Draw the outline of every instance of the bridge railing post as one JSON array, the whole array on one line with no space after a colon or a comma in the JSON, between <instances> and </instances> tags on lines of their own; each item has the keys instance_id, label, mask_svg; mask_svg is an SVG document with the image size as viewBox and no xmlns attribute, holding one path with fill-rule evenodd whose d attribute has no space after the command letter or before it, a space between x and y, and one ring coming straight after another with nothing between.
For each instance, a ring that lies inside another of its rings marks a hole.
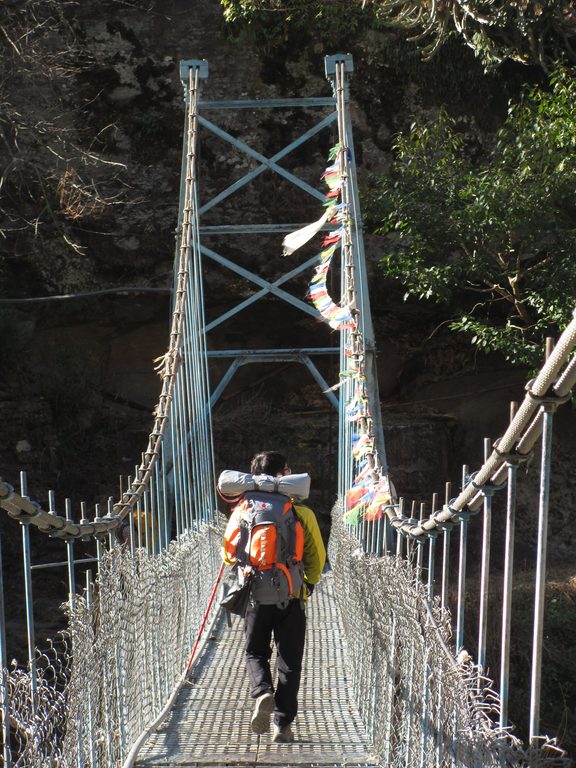
<instances>
[{"instance_id":1,"label":"bridge railing post","mask_svg":"<svg viewBox=\"0 0 576 768\"><path fill-rule=\"evenodd\" d=\"M465 512L458 516L460 531L459 539L458 560L456 626L456 651L458 652L463 648L464 642L464 623L465 619L464 610L464 606L466 587L467 551L468 525L471 513ZM466 486L468 479L469 469L468 465L463 465L462 470L462 489Z\"/></svg>"},{"instance_id":2,"label":"bridge railing post","mask_svg":"<svg viewBox=\"0 0 576 768\"><path fill-rule=\"evenodd\" d=\"M6 768L10 768L11 764L10 735L10 704L8 698L7 663L7 653L5 627L5 613L4 592L3 569L2 546L2 535L0 531L0 704L2 723L2 748L3 764Z\"/></svg>"},{"instance_id":3,"label":"bridge railing post","mask_svg":"<svg viewBox=\"0 0 576 768\"><path fill-rule=\"evenodd\" d=\"M544 609L546 582L546 572L551 463L552 447L552 432L553 420L556 404L551 402L547 402L542 405L543 423L538 522L537 555L535 588L532 663L531 679L529 736L531 745L535 745L540 734L540 712Z\"/></svg>"},{"instance_id":4,"label":"bridge railing post","mask_svg":"<svg viewBox=\"0 0 576 768\"><path fill-rule=\"evenodd\" d=\"M28 520L24 520L21 524L22 532L22 542L26 614L29 670L30 674L30 687L32 711L36 713L37 703L37 677L36 662L34 617L32 571L31 549L30 542L30 524ZM27 499L27 475L23 470L20 474L21 496Z\"/></svg>"},{"instance_id":5,"label":"bridge railing post","mask_svg":"<svg viewBox=\"0 0 576 768\"><path fill-rule=\"evenodd\" d=\"M95 693L92 688L92 682L89 678L86 682L86 709L87 719L86 723L80 723L80 727L87 738L87 749L89 756L91 766L97 765L97 750L95 728L94 695ZM93 587L92 572L89 568L86 572L86 585L85 589L86 599L86 606L89 616L93 608Z\"/></svg>"}]
</instances>

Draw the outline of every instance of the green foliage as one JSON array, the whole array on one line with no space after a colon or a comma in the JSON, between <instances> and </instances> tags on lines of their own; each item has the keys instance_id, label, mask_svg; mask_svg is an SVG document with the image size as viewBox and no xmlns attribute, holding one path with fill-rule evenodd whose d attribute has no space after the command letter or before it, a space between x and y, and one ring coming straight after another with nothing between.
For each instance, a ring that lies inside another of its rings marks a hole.
<instances>
[{"instance_id":1,"label":"green foliage","mask_svg":"<svg viewBox=\"0 0 576 768\"><path fill-rule=\"evenodd\" d=\"M240 39L247 37L265 53L271 54L277 47L285 48L292 46L295 52L300 51L307 40L320 40L327 47L341 45L362 30L375 23L372 12L360 4L344 2L331 3L327 4L324 0L292 0L288 3L281 0L221 0L225 20L237 28Z\"/></svg>"},{"instance_id":2,"label":"green foliage","mask_svg":"<svg viewBox=\"0 0 576 768\"><path fill-rule=\"evenodd\" d=\"M576 18L572 0L512 0L508 2L489 2L474 0L464 3L459 0L446 0L442 3L425 3L420 0L221 0L226 20L230 22L241 22L258 29L260 33L270 30L269 22L279 38L286 32L286 25L292 24L303 32L310 32L310 26L320 22L323 26L314 31L330 35L330 31L347 32L357 31L353 28L347 30L346 24L359 18L358 11L374 25L410 30L424 58L431 58L454 34L472 49L487 71L495 68L508 58L526 64L536 64L547 70L551 63L563 57L575 62Z\"/></svg>"},{"instance_id":3,"label":"green foliage","mask_svg":"<svg viewBox=\"0 0 576 768\"><path fill-rule=\"evenodd\" d=\"M515 364L536 365L540 361L542 337L557 330L567 322L576 301L576 205L573 193L576 186L576 81L564 71L553 76L550 90L532 88L519 103L511 105L506 120L488 157L475 164L465 137L445 113L429 123L413 124L408 136L400 136L394 145L395 159L390 176L379 179L369 213L381 222L377 231L387 235L388 248L380 263L385 275L403 281L407 295L447 305L455 313L451 328L471 334L473 342L484 351L498 351Z\"/></svg>"},{"instance_id":4,"label":"green foliage","mask_svg":"<svg viewBox=\"0 0 576 768\"><path fill-rule=\"evenodd\" d=\"M457 34L471 48L487 70L493 69L507 59L523 63L541 65L545 70L552 63L563 57L576 61L576 53L573 46L576 37L576 18L574 14L573 0L510 0L506 2L485 2L481 0L474 0L464 3L459 0L446 0L442 3L424 3L420 0L371 0L371 4L377 17L391 25L421 31L416 38L424 57L428 58L434 54L451 34Z\"/></svg>"}]
</instances>

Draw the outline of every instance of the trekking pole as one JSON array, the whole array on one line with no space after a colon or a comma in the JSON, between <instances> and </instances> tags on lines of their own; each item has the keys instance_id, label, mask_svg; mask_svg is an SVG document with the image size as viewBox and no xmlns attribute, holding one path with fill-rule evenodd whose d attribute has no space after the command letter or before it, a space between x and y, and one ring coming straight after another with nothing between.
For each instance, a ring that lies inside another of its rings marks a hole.
<instances>
[{"instance_id":1,"label":"trekking pole","mask_svg":"<svg viewBox=\"0 0 576 768\"><path fill-rule=\"evenodd\" d=\"M256 768L258 763L259 755L261 740L261 736L259 733L257 736L257 743L256 754L255 759L253 764L255 768Z\"/></svg>"},{"instance_id":2,"label":"trekking pole","mask_svg":"<svg viewBox=\"0 0 576 768\"><path fill-rule=\"evenodd\" d=\"M188 662L186 672L189 671L194 659L199 643L211 609L223 572L225 565L224 561L220 567L216 580L209 599L207 608L200 626L198 634Z\"/></svg>"}]
</instances>

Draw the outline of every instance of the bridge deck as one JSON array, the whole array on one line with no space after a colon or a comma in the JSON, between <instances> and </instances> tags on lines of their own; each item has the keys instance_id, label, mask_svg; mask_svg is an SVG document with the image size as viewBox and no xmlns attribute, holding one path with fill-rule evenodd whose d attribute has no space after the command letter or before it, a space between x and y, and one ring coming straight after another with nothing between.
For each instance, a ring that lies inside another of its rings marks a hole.
<instances>
[{"instance_id":1,"label":"bridge deck","mask_svg":"<svg viewBox=\"0 0 576 768\"><path fill-rule=\"evenodd\" d=\"M297 741L293 744L272 744L269 733L259 739L249 730L252 706L244 667L242 621L234 616L231 629L222 615L194 671L193 679L182 691L171 714L159 731L151 736L141 752L137 764L138 768L169 767L248 766L290 766L324 768L329 766L374 767L378 762L370 752L367 736L352 698L344 663L346 651L340 616L335 600L331 574L326 574L309 603L307 640L299 714L294 725Z\"/></svg>"}]
</instances>

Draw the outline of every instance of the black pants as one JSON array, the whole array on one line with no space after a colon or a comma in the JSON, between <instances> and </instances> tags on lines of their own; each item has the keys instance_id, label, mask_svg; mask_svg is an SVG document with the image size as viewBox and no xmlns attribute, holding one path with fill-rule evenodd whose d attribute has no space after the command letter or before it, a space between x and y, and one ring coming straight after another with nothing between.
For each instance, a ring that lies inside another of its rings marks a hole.
<instances>
[{"instance_id":1,"label":"black pants","mask_svg":"<svg viewBox=\"0 0 576 768\"><path fill-rule=\"evenodd\" d=\"M299 600L291 600L287 608L281 609L274 605L261 605L249 608L245 618L245 631L246 643L245 650L247 669L251 687L251 695L254 699L269 691L274 692L275 696L274 722L282 728L292 722L296 716L298 707L297 700L301 676L306 624L306 614ZM272 679L270 666L272 634L276 645L278 678L275 690Z\"/></svg>"}]
</instances>

